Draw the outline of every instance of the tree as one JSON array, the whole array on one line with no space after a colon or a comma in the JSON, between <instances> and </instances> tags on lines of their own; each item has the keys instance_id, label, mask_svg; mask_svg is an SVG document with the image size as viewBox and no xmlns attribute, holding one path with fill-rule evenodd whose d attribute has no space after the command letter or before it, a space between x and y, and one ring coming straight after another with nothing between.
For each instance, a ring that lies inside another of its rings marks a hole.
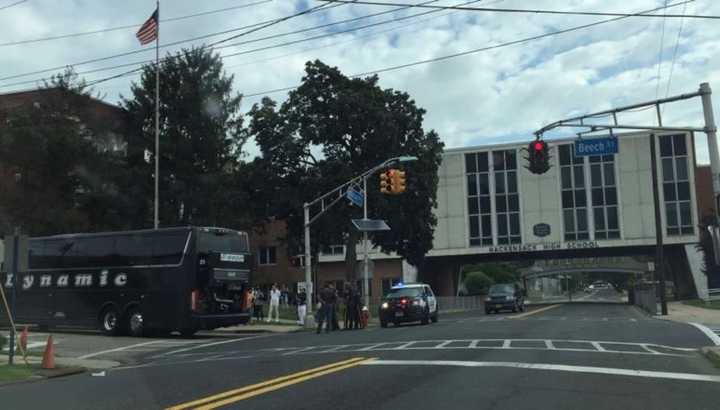
<instances>
[{"instance_id":1,"label":"tree","mask_svg":"<svg viewBox=\"0 0 720 410\"><path fill-rule=\"evenodd\" d=\"M425 132L422 125L425 111L417 106L407 93L379 87L378 77L348 78L337 69L317 61L307 63L301 86L289 93L289 98L278 108L276 103L267 98L249 112L251 119L249 132L260 147L262 158L277 177L272 185L282 187L283 197L271 207L288 218L292 238L300 238L302 227L302 203L352 178L389 158L404 155L416 155L420 160L404 166L408 176L407 193L390 197L379 194L377 174L368 180L369 217L387 219L392 231L371 236L372 242L384 252L396 252L417 267L431 247L436 221L431 209L436 206L437 170L440 164L443 145L435 131ZM359 234L351 225L350 220L361 216L361 210L346 204L343 200L318 222L313 233L315 244L322 245L344 242L346 246L346 276L348 280L355 280L356 250Z\"/></svg>"},{"instance_id":2,"label":"tree","mask_svg":"<svg viewBox=\"0 0 720 410\"><path fill-rule=\"evenodd\" d=\"M464 283L469 295L486 294L490 286L495 283L492 278L491 278L482 272L469 272L465 278Z\"/></svg>"},{"instance_id":3,"label":"tree","mask_svg":"<svg viewBox=\"0 0 720 410\"><path fill-rule=\"evenodd\" d=\"M246 138L239 109L242 96L232 91L233 76L225 74L220 56L205 48L193 48L168 56L160 64L160 221L162 225L195 224L207 224L237 227L236 213L242 210L244 205L229 202L242 194L236 184L237 174L241 168L238 163L238 157ZM139 83L132 83L130 98L122 97L122 104L128 112L134 136L128 143L128 167L135 180L135 208L139 210L136 223L146 225L152 224L151 208L154 195L155 107L155 65L145 65ZM149 161L145 160L146 152L153 153Z\"/></svg>"},{"instance_id":4,"label":"tree","mask_svg":"<svg viewBox=\"0 0 720 410\"><path fill-rule=\"evenodd\" d=\"M107 190L112 191L112 182L106 178L107 163L103 163L103 157L110 155L98 149L105 134L106 125L92 119L91 92L71 69L50 79L38 90L33 103L21 104L0 114L6 124L0 131L0 216L0 228L7 233L13 225L21 225L25 233L36 235L105 229L111 221L104 221L102 216L91 212L97 204L89 199L106 197ZM104 200L107 209L112 209L113 200Z\"/></svg>"}]
</instances>

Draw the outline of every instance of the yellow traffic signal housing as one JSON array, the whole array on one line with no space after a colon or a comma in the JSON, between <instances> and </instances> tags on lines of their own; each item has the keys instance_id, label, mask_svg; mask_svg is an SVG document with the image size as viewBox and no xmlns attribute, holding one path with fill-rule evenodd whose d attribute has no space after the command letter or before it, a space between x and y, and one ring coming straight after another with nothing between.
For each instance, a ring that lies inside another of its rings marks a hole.
<instances>
[{"instance_id":1,"label":"yellow traffic signal housing","mask_svg":"<svg viewBox=\"0 0 720 410\"><path fill-rule=\"evenodd\" d=\"M405 175L407 174L403 171L397 170L393 170L395 171L392 176L391 187L391 191L395 194L399 194L403 193L406 189L406 180Z\"/></svg>"},{"instance_id":2,"label":"yellow traffic signal housing","mask_svg":"<svg viewBox=\"0 0 720 410\"><path fill-rule=\"evenodd\" d=\"M380 189L381 193L386 194L392 194L391 179L390 173L392 170L384 172L383 171L380 175Z\"/></svg>"}]
</instances>

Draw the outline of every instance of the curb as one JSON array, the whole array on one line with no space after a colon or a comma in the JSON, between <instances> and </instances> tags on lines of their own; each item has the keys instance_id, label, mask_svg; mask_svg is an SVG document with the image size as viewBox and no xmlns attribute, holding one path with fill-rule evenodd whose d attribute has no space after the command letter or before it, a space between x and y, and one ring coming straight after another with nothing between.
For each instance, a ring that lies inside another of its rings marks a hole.
<instances>
[{"instance_id":1,"label":"curb","mask_svg":"<svg viewBox=\"0 0 720 410\"><path fill-rule=\"evenodd\" d=\"M81 367L67 367L65 368L61 368L49 370L42 369L42 370L35 372L37 374L47 379L51 379L83 373L85 373L88 369ZM49 374L42 374L47 373Z\"/></svg>"},{"instance_id":2,"label":"curb","mask_svg":"<svg viewBox=\"0 0 720 410\"><path fill-rule=\"evenodd\" d=\"M720 349L716 346L711 347L704 347L700 349L702 353L715 367L720 368Z\"/></svg>"}]
</instances>

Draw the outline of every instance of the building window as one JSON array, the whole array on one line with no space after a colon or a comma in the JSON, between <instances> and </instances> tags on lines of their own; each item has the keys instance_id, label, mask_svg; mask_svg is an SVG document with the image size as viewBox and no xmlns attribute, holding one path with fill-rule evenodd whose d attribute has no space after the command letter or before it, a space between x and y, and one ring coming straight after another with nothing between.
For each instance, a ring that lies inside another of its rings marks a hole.
<instances>
[{"instance_id":1,"label":"building window","mask_svg":"<svg viewBox=\"0 0 720 410\"><path fill-rule=\"evenodd\" d=\"M344 255L345 253L345 246L343 245L328 245L330 246L325 246L322 251L323 255Z\"/></svg>"},{"instance_id":2,"label":"building window","mask_svg":"<svg viewBox=\"0 0 720 410\"><path fill-rule=\"evenodd\" d=\"M616 239L620 238L618 218L618 211L617 190L614 166L614 155L606 155L602 156L589 156L591 183L591 193L593 212L595 236L595 240L612 239Z\"/></svg>"},{"instance_id":3,"label":"building window","mask_svg":"<svg viewBox=\"0 0 720 410\"><path fill-rule=\"evenodd\" d=\"M692 213L690 187L688 172L688 162L686 140L685 135L668 135L660 137L660 153L662 169L662 175L667 235L692 235L694 231L692 220Z\"/></svg>"},{"instance_id":4,"label":"building window","mask_svg":"<svg viewBox=\"0 0 720 410\"><path fill-rule=\"evenodd\" d=\"M492 236L491 213L491 201L489 181L489 156L487 152L465 154L466 168L466 175L468 198L469 231L470 243L471 246L489 246L493 245Z\"/></svg>"},{"instance_id":5,"label":"building window","mask_svg":"<svg viewBox=\"0 0 720 410\"><path fill-rule=\"evenodd\" d=\"M273 247L259 247L258 254L258 265L273 265L277 263L276 256L276 247L272 246Z\"/></svg>"},{"instance_id":6,"label":"building window","mask_svg":"<svg viewBox=\"0 0 720 410\"><path fill-rule=\"evenodd\" d=\"M497 232L498 244L513 244L521 242L520 230L519 197L517 186L517 163L515 150L492 151L494 171L495 187L495 200L497 223Z\"/></svg>"},{"instance_id":7,"label":"building window","mask_svg":"<svg viewBox=\"0 0 720 410\"><path fill-rule=\"evenodd\" d=\"M564 239L568 241L585 240L589 239L587 208L587 194L585 188L584 161L582 157L575 156L572 143L559 146L560 157L561 187L561 197L564 227Z\"/></svg>"}]
</instances>

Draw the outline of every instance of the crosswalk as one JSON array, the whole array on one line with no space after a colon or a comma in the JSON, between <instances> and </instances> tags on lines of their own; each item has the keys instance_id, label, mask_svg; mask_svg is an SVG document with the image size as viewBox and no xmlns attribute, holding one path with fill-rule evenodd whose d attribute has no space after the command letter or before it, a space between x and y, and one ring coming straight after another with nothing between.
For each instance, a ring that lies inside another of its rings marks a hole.
<instances>
[{"instance_id":1,"label":"crosswalk","mask_svg":"<svg viewBox=\"0 0 720 410\"><path fill-rule=\"evenodd\" d=\"M674 347L650 343L638 343L603 341L578 340L534 339L451 339L447 340L423 340L366 344L327 345L319 346L309 346L294 348L271 349L284 356L333 353L394 351L480 349L507 350L539 350L554 351L621 354L664 356L689 356L694 354L698 349Z\"/></svg>"},{"instance_id":2,"label":"crosswalk","mask_svg":"<svg viewBox=\"0 0 720 410\"><path fill-rule=\"evenodd\" d=\"M650 320L649 319L637 318L630 318L626 316L612 317L579 317L557 316L540 316L536 317L532 316L519 318L512 316L486 316L488 317L465 319L461 319L456 322L461 323L472 323L477 322L481 323L486 322L500 322L510 320L537 321L555 321L578 322L615 322L636 323L640 321Z\"/></svg>"}]
</instances>

